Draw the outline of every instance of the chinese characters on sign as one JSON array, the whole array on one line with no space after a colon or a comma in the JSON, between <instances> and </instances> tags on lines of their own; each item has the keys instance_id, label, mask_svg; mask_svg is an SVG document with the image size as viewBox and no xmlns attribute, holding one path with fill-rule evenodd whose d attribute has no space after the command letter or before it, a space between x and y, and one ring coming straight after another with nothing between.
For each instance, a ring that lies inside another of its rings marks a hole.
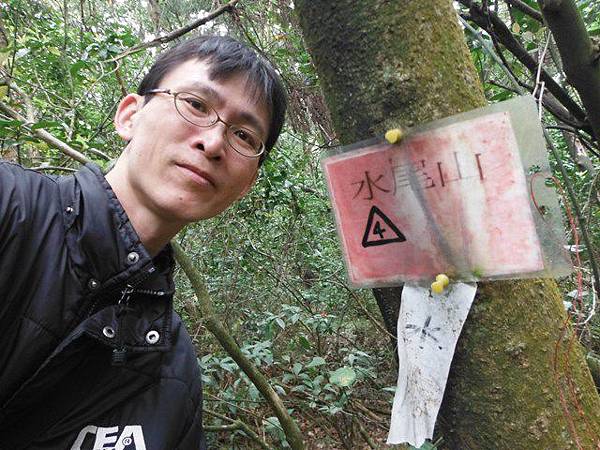
<instances>
[{"instance_id":1,"label":"chinese characters on sign","mask_svg":"<svg viewBox=\"0 0 600 450\"><path fill-rule=\"evenodd\" d=\"M543 269L543 259L531 211L525 177L508 112L500 112L411 135L400 145L379 144L324 158L323 163L352 284L356 286L373 286L428 279L441 271L468 279L538 271Z\"/></svg>"},{"instance_id":2,"label":"chinese characters on sign","mask_svg":"<svg viewBox=\"0 0 600 450\"><path fill-rule=\"evenodd\" d=\"M354 199L358 197L366 186L366 196L362 197L363 200L372 200L376 191L397 195L399 190L410 187L410 180L411 178L416 180L421 189L436 188L436 179L439 187L444 187L450 183L473 177L478 177L482 181L484 180L483 171L480 158L482 153L476 153L474 156L474 161L465 161L459 162L458 152L453 152L454 160L454 165L449 173L441 161L436 161L434 172L435 179L428 175L426 169L426 161L421 159L417 167L400 164L396 164L392 158L389 159L389 172L380 173L374 181L369 170L364 170L364 178L351 184L358 185ZM477 173L473 173L463 174L464 170L469 167L467 163L476 164ZM389 180L383 178L388 175Z\"/></svg>"}]
</instances>

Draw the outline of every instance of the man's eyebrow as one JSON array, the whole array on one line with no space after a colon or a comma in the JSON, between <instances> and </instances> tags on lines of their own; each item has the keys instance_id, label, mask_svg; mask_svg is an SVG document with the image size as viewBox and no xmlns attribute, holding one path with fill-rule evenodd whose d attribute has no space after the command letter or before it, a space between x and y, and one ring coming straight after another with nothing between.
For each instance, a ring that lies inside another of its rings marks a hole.
<instances>
[{"instance_id":1,"label":"man's eyebrow","mask_svg":"<svg viewBox=\"0 0 600 450\"><path fill-rule=\"evenodd\" d=\"M186 90L195 91L199 93L203 96L210 100L214 101L215 103L219 104L223 103L223 98L215 89L200 82L195 81L185 85L181 90L186 91Z\"/></svg>"},{"instance_id":2,"label":"man's eyebrow","mask_svg":"<svg viewBox=\"0 0 600 450\"><path fill-rule=\"evenodd\" d=\"M188 90L198 92L201 96L206 97L206 99L219 105L223 104L224 102L223 96L211 87L198 81L194 81L186 85L182 88L183 91ZM248 124L251 128L255 130L262 136L266 136L266 133L257 117L249 111L242 110L237 112L236 115L244 124Z\"/></svg>"}]
</instances>

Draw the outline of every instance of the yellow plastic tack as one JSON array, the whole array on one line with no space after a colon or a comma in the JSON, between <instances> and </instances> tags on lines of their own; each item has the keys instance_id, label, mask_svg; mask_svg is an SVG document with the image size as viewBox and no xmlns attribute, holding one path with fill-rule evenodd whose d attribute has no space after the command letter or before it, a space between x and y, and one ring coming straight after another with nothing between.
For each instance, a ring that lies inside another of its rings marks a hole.
<instances>
[{"instance_id":1,"label":"yellow plastic tack","mask_svg":"<svg viewBox=\"0 0 600 450\"><path fill-rule=\"evenodd\" d=\"M398 128L394 128L396 129L391 129L386 132L385 134L385 138L390 144L394 144L399 143L402 139L404 134L402 130Z\"/></svg>"},{"instance_id":2,"label":"yellow plastic tack","mask_svg":"<svg viewBox=\"0 0 600 450\"><path fill-rule=\"evenodd\" d=\"M441 273L443 274L438 274L436 277L436 281L439 281L443 283L443 287L447 287L449 284L449 277L445 274Z\"/></svg>"},{"instance_id":3,"label":"yellow plastic tack","mask_svg":"<svg viewBox=\"0 0 600 450\"><path fill-rule=\"evenodd\" d=\"M431 284L431 291L437 294L441 294L442 293L444 289L444 285L442 281L436 281L432 283Z\"/></svg>"}]
</instances>

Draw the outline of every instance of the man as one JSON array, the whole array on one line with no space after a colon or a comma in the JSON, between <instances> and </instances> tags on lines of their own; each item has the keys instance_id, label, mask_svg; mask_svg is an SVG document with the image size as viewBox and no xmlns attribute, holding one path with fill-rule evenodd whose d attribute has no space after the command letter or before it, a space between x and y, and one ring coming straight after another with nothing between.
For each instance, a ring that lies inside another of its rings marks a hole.
<instances>
[{"instance_id":1,"label":"man","mask_svg":"<svg viewBox=\"0 0 600 450\"><path fill-rule=\"evenodd\" d=\"M248 192L255 180L260 162L274 145L281 130L286 103L282 84L271 66L243 45L227 37L201 37L181 44L160 56L135 93L126 96L119 105L114 120L117 132L128 144L112 170L104 177L96 166L88 165L72 177L54 179L3 161L0 165L0 450L47 449L183 450L204 448L200 375L194 348L176 313L172 311L173 284L172 277L173 262L169 242L184 225L216 215Z\"/></svg>"}]
</instances>

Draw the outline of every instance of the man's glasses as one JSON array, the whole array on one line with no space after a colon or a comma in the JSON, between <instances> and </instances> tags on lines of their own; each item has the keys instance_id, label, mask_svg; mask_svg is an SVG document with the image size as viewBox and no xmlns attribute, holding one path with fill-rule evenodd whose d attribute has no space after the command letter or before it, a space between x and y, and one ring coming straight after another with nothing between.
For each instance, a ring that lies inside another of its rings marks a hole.
<instances>
[{"instance_id":1,"label":"man's glasses","mask_svg":"<svg viewBox=\"0 0 600 450\"><path fill-rule=\"evenodd\" d=\"M256 133L246 128L235 125L229 124L221 119L215 109L203 98L187 92L174 92L169 89L151 89L144 94L156 94L163 93L173 96L176 109L183 119L190 123L199 127L210 127L214 125L218 122L222 122L226 127L226 141L236 152L243 156L251 158L261 157L265 150L265 146L263 141L258 137Z\"/></svg>"}]
</instances>

